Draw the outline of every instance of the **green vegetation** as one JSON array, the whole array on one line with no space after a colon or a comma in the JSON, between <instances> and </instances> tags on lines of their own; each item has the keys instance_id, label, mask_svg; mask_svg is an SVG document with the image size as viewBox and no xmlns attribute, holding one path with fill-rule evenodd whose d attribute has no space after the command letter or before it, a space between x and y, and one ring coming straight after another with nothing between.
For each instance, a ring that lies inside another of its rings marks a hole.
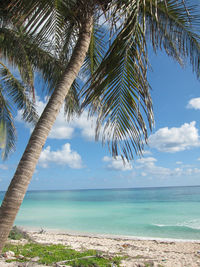
<instances>
[{"instance_id":1,"label":"green vegetation","mask_svg":"<svg viewBox=\"0 0 200 267\"><path fill-rule=\"evenodd\" d=\"M153 267L154 265L154 263L152 262L145 262L144 265L145 263L145 267Z\"/></svg>"},{"instance_id":2,"label":"green vegetation","mask_svg":"<svg viewBox=\"0 0 200 267\"><path fill-rule=\"evenodd\" d=\"M13 240L27 239L27 240L31 241L31 239L27 233L20 229L16 226L13 226L12 230L10 232L8 237Z\"/></svg>"},{"instance_id":3,"label":"green vegetation","mask_svg":"<svg viewBox=\"0 0 200 267\"><path fill-rule=\"evenodd\" d=\"M111 258L110 256L103 255L98 252L94 250L90 250L81 252L76 251L63 245L45 245L34 243L30 243L25 245L18 245L8 244L4 246L3 253L10 250L15 253L16 259L11 260L7 260L7 262L16 261L22 262L31 261L32 258L38 257L38 263L50 265L57 262L66 262L66 264L75 267L83 267L81 266L88 267L110 267L114 264L118 267L122 258L116 256Z\"/></svg>"}]
</instances>

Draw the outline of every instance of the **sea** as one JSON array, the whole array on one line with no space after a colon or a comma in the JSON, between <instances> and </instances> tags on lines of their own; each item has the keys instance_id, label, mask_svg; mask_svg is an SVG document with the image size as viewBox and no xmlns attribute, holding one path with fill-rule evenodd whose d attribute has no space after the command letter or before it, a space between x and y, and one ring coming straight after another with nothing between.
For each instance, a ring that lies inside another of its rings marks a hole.
<instances>
[{"instance_id":1,"label":"sea","mask_svg":"<svg viewBox=\"0 0 200 267\"><path fill-rule=\"evenodd\" d=\"M200 240L200 186L192 186L190 187L176 187L154 188L120 189L83 190L61 191L28 191L15 221L15 225L45 229L53 229L84 233L118 235L142 238L158 238ZM0 192L0 201L2 201L5 192Z\"/></svg>"}]
</instances>

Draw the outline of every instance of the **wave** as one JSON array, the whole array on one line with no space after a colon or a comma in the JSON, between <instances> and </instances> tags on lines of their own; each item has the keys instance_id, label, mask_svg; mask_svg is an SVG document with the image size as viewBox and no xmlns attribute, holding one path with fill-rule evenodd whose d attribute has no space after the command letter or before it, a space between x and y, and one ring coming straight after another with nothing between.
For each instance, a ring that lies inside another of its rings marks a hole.
<instances>
[{"instance_id":1,"label":"wave","mask_svg":"<svg viewBox=\"0 0 200 267\"><path fill-rule=\"evenodd\" d=\"M161 228L186 228L194 230L200 231L200 221L198 220L192 220L194 221L190 221L181 223L177 223L172 225L168 224L152 224L152 226L155 226Z\"/></svg>"}]
</instances>

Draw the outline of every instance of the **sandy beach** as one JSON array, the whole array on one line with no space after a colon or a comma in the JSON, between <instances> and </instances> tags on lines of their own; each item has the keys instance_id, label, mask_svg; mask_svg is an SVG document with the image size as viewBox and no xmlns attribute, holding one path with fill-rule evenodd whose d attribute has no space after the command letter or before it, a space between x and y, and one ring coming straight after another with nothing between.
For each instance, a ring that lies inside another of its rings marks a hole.
<instances>
[{"instance_id":1,"label":"sandy beach","mask_svg":"<svg viewBox=\"0 0 200 267\"><path fill-rule=\"evenodd\" d=\"M127 256L126 260L123 260L121 266L126 267L144 267L148 266L161 267L200 267L200 241L169 240L154 239L150 240L131 238L132 237L114 236L71 233L51 230L34 230L26 229L26 230L32 239L37 242L47 244L61 244L72 247L77 250L92 249L104 252L109 255L117 254L118 255Z\"/></svg>"}]
</instances>

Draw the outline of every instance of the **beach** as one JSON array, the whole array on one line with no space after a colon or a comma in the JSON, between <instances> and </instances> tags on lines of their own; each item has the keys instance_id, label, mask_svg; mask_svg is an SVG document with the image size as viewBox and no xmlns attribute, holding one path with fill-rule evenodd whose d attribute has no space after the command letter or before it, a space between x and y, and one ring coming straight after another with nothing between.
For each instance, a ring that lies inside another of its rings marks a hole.
<instances>
[{"instance_id":1,"label":"beach","mask_svg":"<svg viewBox=\"0 0 200 267\"><path fill-rule=\"evenodd\" d=\"M30 236L35 242L46 244L62 244L77 250L92 249L100 251L109 256L117 255L127 257L122 262L121 267L200 267L200 211L199 207L200 199L200 187L178 187L174 188L154 188L132 189L98 190L56 191L31 191L27 193L20 211L16 219L16 225L22 227ZM19 265L11 265L6 263L5 267L14 267ZM4 267L3 260L0 263L0 267ZM31 263L27 265L20 266L32 267ZM0 199L3 199L3 193L0 193Z\"/></svg>"},{"instance_id":2,"label":"beach","mask_svg":"<svg viewBox=\"0 0 200 267\"><path fill-rule=\"evenodd\" d=\"M93 249L104 253L111 256L115 255L126 256L126 259L122 260L121 267L144 267L148 266L157 267L200 267L200 243L199 241L156 239L143 239L130 237L89 234L78 234L54 230L26 229L25 230L35 242L46 244L63 244L77 250ZM20 241L11 241L15 243Z\"/></svg>"}]
</instances>

